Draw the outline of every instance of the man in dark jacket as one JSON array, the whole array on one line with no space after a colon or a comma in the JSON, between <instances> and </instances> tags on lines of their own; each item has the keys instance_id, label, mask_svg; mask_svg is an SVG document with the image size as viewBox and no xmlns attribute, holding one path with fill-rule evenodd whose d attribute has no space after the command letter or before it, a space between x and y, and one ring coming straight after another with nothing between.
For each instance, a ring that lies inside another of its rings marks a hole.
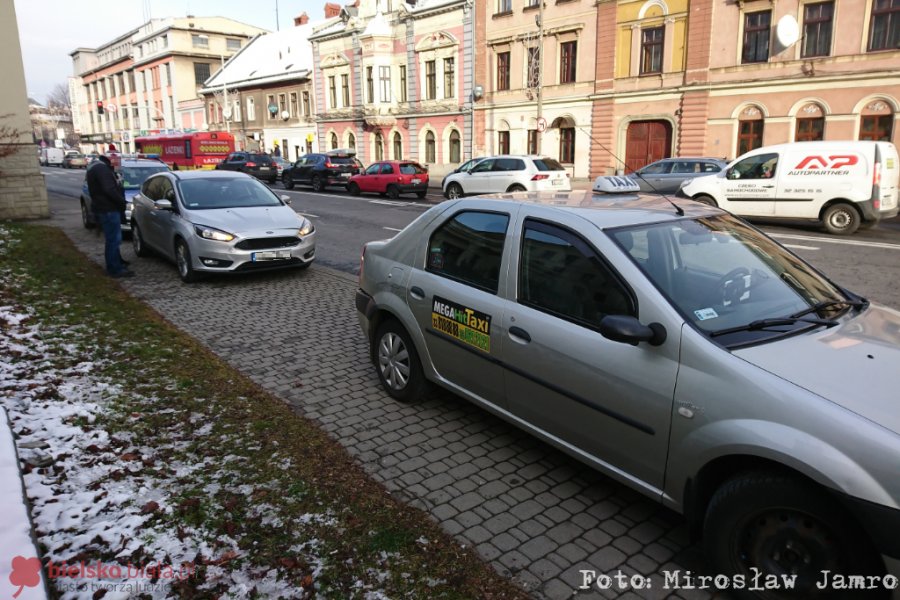
<instances>
[{"instance_id":1,"label":"man in dark jacket","mask_svg":"<svg viewBox=\"0 0 900 600\"><path fill-rule=\"evenodd\" d=\"M119 249L122 239L121 220L126 208L126 203L123 190L119 185L108 157L101 155L95 163L88 168L86 175L86 179L91 200L92 208L103 231L105 239L105 259L107 275L117 278L134 276L133 272L125 268L121 258Z\"/></svg>"}]
</instances>

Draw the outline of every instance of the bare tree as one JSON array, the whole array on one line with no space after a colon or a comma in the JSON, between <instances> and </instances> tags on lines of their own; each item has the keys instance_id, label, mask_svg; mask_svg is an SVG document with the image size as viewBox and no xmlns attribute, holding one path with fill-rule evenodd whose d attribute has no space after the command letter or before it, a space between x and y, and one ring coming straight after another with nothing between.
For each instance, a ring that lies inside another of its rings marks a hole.
<instances>
[{"instance_id":1,"label":"bare tree","mask_svg":"<svg viewBox=\"0 0 900 600\"><path fill-rule=\"evenodd\" d=\"M0 161L5 158L14 154L21 150L23 146L22 141L22 136L27 134L27 131L19 129L5 121L15 115L12 113L0 115Z\"/></svg>"},{"instance_id":2,"label":"bare tree","mask_svg":"<svg viewBox=\"0 0 900 600\"><path fill-rule=\"evenodd\" d=\"M69 87L67 83L57 83L51 90L47 97L47 108L61 108L70 109L71 105Z\"/></svg>"}]
</instances>

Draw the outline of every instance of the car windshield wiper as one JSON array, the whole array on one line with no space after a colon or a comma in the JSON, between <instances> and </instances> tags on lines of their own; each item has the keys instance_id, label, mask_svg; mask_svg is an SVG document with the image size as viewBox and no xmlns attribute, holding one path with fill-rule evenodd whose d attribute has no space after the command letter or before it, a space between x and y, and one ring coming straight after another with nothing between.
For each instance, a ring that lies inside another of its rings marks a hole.
<instances>
[{"instance_id":1,"label":"car windshield wiper","mask_svg":"<svg viewBox=\"0 0 900 600\"><path fill-rule=\"evenodd\" d=\"M816 312L817 313L828 308L836 306L847 306L855 308L862 308L868 305L868 301L863 299L855 300L844 299L846 300L837 299L835 300L827 300L818 302L814 305L808 308L792 314L788 318L796 318Z\"/></svg>"},{"instance_id":2,"label":"car windshield wiper","mask_svg":"<svg viewBox=\"0 0 900 600\"><path fill-rule=\"evenodd\" d=\"M724 329L715 331L709 333L710 337L715 337L738 332L763 330L771 327L788 325L792 325L798 322L807 323L811 325L830 327L837 325L838 321L816 318L802 318L802 316L791 315L787 317L781 317L756 320L744 325Z\"/></svg>"}]
</instances>

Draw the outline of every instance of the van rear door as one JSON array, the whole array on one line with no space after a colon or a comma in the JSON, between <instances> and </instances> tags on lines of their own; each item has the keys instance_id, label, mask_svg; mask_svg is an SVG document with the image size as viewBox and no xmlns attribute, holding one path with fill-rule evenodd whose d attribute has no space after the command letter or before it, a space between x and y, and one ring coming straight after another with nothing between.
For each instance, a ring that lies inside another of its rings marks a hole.
<instances>
[{"instance_id":1,"label":"van rear door","mask_svg":"<svg viewBox=\"0 0 900 600\"><path fill-rule=\"evenodd\" d=\"M880 202L880 210L881 218L890 218L898 214L898 198L900 183L900 160L896 146L888 142L877 142L879 166L876 166L876 173L873 182L873 192L877 185Z\"/></svg>"}]
</instances>

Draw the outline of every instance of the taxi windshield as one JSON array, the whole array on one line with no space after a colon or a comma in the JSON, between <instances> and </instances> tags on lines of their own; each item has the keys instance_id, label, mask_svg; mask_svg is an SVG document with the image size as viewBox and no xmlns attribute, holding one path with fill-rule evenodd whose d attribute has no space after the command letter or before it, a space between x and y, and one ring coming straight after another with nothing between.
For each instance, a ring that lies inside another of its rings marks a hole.
<instances>
[{"instance_id":1,"label":"taxi windshield","mask_svg":"<svg viewBox=\"0 0 900 600\"><path fill-rule=\"evenodd\" d=\"M729 215L681 220L611 230L610 235L653 283L694 327L727 346L742 345L766 340L818 326L833 326L832 318L864 302L834 285L800 259L760 232Z\"/></svg>"},{"instance_id":2,"label":"taxi windshield","mask_svg":"<svg viewBox=\"0 0 900 600\"><path fill-rule=\"evenodd\" d=\"M158 165L138 166L123 166L120 170L122 177L123 189L139 189L143 182L152 175L161 172L167 171L168 167L162 163Z\"/></svg>"}]
</instances>

